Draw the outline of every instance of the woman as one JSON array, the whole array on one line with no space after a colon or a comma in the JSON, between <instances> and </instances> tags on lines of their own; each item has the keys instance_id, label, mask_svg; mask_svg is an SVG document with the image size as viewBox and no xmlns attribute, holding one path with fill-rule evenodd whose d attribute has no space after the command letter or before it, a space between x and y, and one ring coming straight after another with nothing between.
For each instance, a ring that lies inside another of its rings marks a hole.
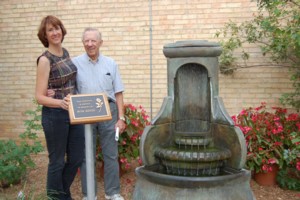
<instances>
[{"instance_id":1,"label":"woman","mask_svg":"<svg viewBox=\"0 0 300 200\"><path fill-rule=\"evenodd\" d=\"M68 110L68 100L67 95L75 93L75 88L77 68L72 62L70 58L67 50L62 47L63 38L66 34L66 30L60 20L54 16L46 16L41 22L38 33L38 37L41 42L47 49L37 60L36 98L37 102L43 106L42 111L42 124L46 140L49 160L47 178L47 196L53 199L67 200L71 199L70 187L76 175L78 168L81 164L84 157L84 129L83 125L70 125ZM56 92L53 97L47 97L47 89L51 89Z\"/></svg>"}]
</instances>

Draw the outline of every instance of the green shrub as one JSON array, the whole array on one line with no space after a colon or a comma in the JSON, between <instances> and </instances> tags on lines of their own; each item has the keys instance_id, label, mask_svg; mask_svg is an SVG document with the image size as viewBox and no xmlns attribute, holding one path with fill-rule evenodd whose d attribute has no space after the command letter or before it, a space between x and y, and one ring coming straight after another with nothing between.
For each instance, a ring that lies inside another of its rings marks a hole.
<instances>
[{"instance_id":1,"label":"green shrub","mask_svg":"<svg viewBox=\"0 0 300 200\"><path fill-rule=\"evenodd\" d=\"M235 70L252 67L270 66L287 67L289 68L291 73L290 78L294 90L290 92L284 92L280 99L281 103L291 106L299 111L300 109L300 33L299 29L300 25L300 0L257 0L258 12L253 14L253 18L240 23L235 22L232 20L225 24L224 28L216 33L216 35L220 40L223 50L219 59L220 63L220 72L223 74L232 74ZM259 47L264 58L264 63L260 63L254 64L253 60L250 60L256 58L257 54L251 53L252 48L248 48L250 44Z\"/></svg>"},{"instance_id":2,"label":"green shrub","mask_svg":"<svg viewBox=\"0 0 300 200\"><path fill-rule=\"evenodd\" d=\"M300 191L300 181L299 172L294 169L284 168L286 169L281 169L278 173L277 177L276 178L277 181L279 186L286 189Z\"/></svg>"},{"instance_id":3,"label":"green shrub","mask_svg":"<svg viewBox=\"0 0 300 200\"><path fill-rule=\"evenodd\" d=\"M26 111L26 115L30 116L30 119L23 122L26 128L25 132L19 135L21 140L18 145L13 139L7 140L0 140L0 187L7 187L11 185L16 184L23 178L26 172L29 167L34 167L35 165L31 157L31 154L36 154L39 152L43 151L43 147L40 141L38 141L37 133L42 130L42 125L41 127L40 120L41 116L40 114L41 106L37 106L35 110L31 111Z\"/></svg>"}]
</instances>

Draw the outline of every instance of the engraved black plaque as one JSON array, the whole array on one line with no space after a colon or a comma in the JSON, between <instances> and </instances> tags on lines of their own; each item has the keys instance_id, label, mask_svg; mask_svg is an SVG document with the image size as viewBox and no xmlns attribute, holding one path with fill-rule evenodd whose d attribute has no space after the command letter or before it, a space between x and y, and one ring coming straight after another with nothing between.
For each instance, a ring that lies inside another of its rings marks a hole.
<instances>
[{"instance_id":1,"label":"engraved black plaque","mask_svg":"<svg viewBox=\"0 0 300 200\"><path fill-rule=\"evenodd\" d=\"M98 122L103 121L111 120L112 119L108 100L107 101L107 97L104 93L101 93L97 94L91 94L71 95L70 97L69 112L70 120L71 124L89 124Z\"/></svg>"}]
</instances>

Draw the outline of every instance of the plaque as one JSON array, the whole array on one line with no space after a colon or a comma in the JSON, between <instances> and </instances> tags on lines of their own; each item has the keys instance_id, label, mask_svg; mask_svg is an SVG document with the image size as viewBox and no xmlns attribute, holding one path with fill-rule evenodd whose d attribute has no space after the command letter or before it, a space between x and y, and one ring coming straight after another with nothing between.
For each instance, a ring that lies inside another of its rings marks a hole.
<instances>
[{"instance_id":1,"label":"plaque","mask_svg":"<svg viewBox=\"0 0 300 200\"><path fill-rule=\"evenodd\" d=\"M70 95L69 111L70 123L73 124L90 124L103 121L111 120L112 118L109 104L108 99L105 93L100 93L98 94L88 94Z\"/></svg>"}]
</instances>

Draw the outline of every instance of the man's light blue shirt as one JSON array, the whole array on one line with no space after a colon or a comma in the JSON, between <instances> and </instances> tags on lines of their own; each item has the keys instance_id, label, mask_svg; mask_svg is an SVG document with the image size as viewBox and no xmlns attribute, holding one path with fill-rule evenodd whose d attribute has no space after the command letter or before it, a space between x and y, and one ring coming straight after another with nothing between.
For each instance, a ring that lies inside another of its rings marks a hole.
<instances>
[{"instance_id":1,"label":"man's light blue shirt","mask_svg":"<svg viewBox=\"0 0 300 200\"><path fill-rule=\"evenodd\" d=\"M115 93L122 92L124 91L124 86L121 79L119 71L118 66L115 61L111 58L100 54L97 61L93 62L86 53L81 55L73 58L72 61L76 65L77 69L77 92L80 94L89 94L106 93L107 96L115 101Z\"/></svg>"}]
</instances>

